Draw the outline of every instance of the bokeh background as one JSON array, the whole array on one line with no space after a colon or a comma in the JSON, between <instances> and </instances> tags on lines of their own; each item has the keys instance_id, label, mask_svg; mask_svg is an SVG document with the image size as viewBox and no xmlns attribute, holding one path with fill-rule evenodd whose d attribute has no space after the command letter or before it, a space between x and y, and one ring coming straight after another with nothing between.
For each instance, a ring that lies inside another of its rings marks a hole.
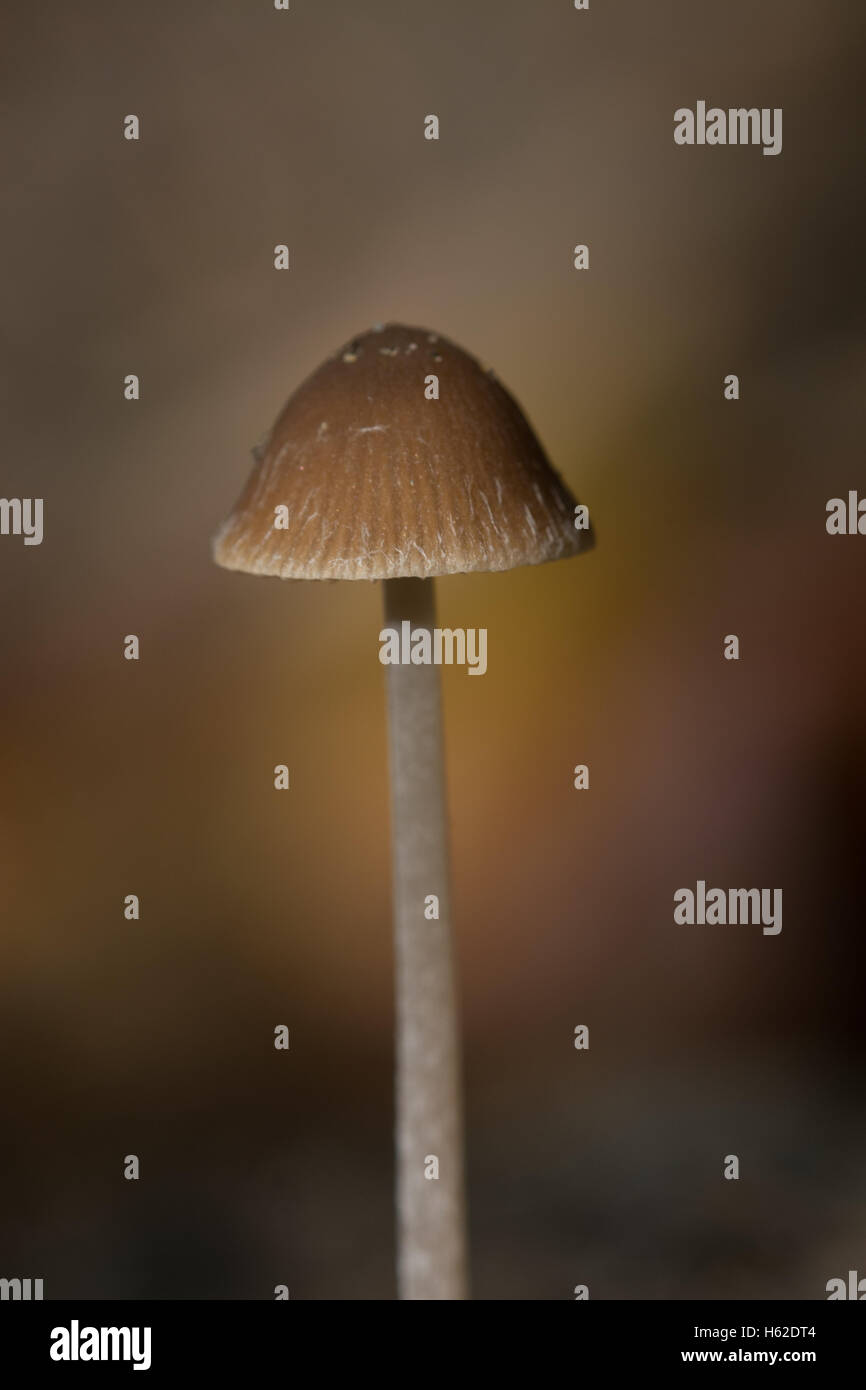
<instances>
[{"instance_id":1,"label":"bokeh background","mask_svg":"<svg viewBox=\"0 0 866 1390\"><path fill-rule=\"evenodd\" d=\"M4 144L3 495L45 498L44 545L1 538L0 874L2 878L0 1275L44 1277L46 1297L267 1298L284 1282L295 1299L392 1299L392 980L386 751L378 585L285 583L218 571L208 546L251 466L250 451L302 378L352 334L384 320L437 329L478 354L510 386L598 529L595 553L548 567L441 582L442 622L489 628L488 676L443 675L465 1046L474 1292L478 1299L561 1299L586 1282L593 1298L824 1298L827 1279L866 1267L863 882L866 774L865 540L825 535L826 500L865 485L861 133L866 14L843 0L690 0L497 3L493 0L296 0L281 14L267 0L7 5L2 65ZM676 148L672 112L696 102L784 108L784 150ZM672 892L696 882L784 889L784 929L674 927ZM590 273L571 269L575 243L590 245ZM140 374L141 401L123 401L123 376ZM722 660L724 634L740 635L741 661ZM291 792L273 791L275 763L290 765ZM121 659L125 634L140 635L141 661ZM590 791L572 790L575 763L590 765ZM740 1182L722 1180L725 1154L740 1155ZM141 1157L141 1181L123 1181L125 1154ZM121 138L127 113L141 118L139 144ZM291 247L291 271L272 269L277 242ZM141 895L141 921L123 920L127 893ZM742 380L738 404L721 396L727 372ZM290 1053L272 1049L279 1022L291 1027ZM576 1024L590 1025L590 1052L573 1050ZM439 143L422 139L429 112L441 119Z\"/></svg>"}]
</instances>

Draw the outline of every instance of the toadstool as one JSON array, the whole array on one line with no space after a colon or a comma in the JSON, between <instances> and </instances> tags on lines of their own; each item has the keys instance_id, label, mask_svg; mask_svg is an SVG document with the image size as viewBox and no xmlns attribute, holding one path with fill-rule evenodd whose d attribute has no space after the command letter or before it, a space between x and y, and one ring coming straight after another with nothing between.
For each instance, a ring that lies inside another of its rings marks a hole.
<instances>
[{"instance_id":1,"label":"toadstool","mask_svg":"<svg viewBox=\"0 0 866 1390\"><path fill-rule=\"evenodd\" d=\"M423 329L388 324L358 336L323 364L291 396L263 445L255 451L255 466L234 509L214 539L214 559L225 568L286 579L383 580L386 623L391 629L434 632L434 579L441 575L507 569L571 556L592 546L592 531L576 527L576 501L553 470L519 406L489 371L449 340ZM459 1034L454 977L439 671L434 664L392 664L387 671L396 981L396 1142L399 1293L405 1299L460 1299L468 1296ZM423 906L432 894L439 899L439 919L427 920ZM427 1181L433 1157L438 1163L438 1180Z\"/></svg>"}]
</instances>

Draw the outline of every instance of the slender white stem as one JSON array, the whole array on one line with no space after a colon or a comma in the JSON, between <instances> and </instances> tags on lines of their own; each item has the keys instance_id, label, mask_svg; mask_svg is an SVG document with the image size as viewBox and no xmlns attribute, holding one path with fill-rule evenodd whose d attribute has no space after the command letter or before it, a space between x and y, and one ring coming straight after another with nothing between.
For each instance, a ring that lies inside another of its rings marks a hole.
<instances>
[{"instance_id":1,"label":"slender white stem","mask_svg":"<svg viewBox=\"0 0 866 1390\"><path fill-rule=\"evenodd\" d=\"M396 1137L399 1297L421 1301L467 1299L467 1275L460 1053L453 954L439 669L432 665L389 665L387 675L394 887L396 1003ZM385 581L385 624L401 633L403 621L431 632L435 624L434 580L398 579ZM438 901L438 919L425 916L425 905L434 896Z\"/></svg>"}]
</instances>

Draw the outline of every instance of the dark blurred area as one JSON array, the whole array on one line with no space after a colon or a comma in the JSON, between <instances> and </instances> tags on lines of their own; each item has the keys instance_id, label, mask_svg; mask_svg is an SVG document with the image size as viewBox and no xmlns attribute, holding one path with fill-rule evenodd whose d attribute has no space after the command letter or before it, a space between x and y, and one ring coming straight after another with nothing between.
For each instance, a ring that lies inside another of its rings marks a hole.
<instances>
[{"instance_id":1,"label":"dark blurred area","mask_svg":"<svg viewBox=\"0 0 866 1390\"><path fill-rule=\"evenodd\" d=\"M3 1044L0 1275L44 1277L46 1298L270 1298L280 1282L298 1299L392 1299L392 976L386 751L378 585L294 583L229 574L211 564L210 537L239 494L256 443L300 380L351 335L388 319L429 326L475 352L514 391L567 483L591 508L598 548L577 561L439 583L442 623L489 629L487 676L443 675L463 1019L475 1297L556 1300L586 1282L592 1298L824 1298L827 1279L866 1266L862 879L866 797L865 539L825 534L826 500L866 486L864 423L862 92L866 10L805 0L591 4L395 0L259 3L27 5L8 5L2 59L4 496L45 498L44 544L1 536L2 639L0 1040ZM699 100L784 109L784 150L676 147L673 110ZM707 884L784 889L784 928L674 926L673 891ZM589 244L590 272L572 269L574 244ZM725 634L740 635L741 660L722 660ZM291 271L273 270L274 244L290 246ZM273 790L274 764L290 766L291 791ZM590 765L590 790L572 789L574 764ZM723 400L725 374L740 375L741 400ZM276 1024L291 1027L290 1052L273 1050ZM123 400L126 374L140 375L141 400ZM141 920L124 920L125 895L140 895ZM127 113L142 121L138 143L122 139ZM423 140L426 114L440 116L440 141ZM122 659L128 633L142 642L139 662ZM124 1181L123 1157L135 1153L142 1178ZM729 1153L740 1155L740 1181L721 1176ZM590 1026L589 1052L572 1047L578 1023Z\"/></svg>"}]
</instances>

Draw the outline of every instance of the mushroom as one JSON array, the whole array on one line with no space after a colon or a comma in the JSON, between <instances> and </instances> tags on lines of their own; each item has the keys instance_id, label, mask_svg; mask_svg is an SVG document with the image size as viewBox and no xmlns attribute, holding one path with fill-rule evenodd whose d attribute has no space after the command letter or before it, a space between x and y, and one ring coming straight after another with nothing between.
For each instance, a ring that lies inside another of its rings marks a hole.
<instances>
[{"instance_id":1,"label":"mushroom","mask_svg":"<svg viewBox=\"0 0 866 1390\"><path fill-rule=\"evenodd\" d=\"M214 540L214 559L225 568L289 579L383 580L386 624L400 632L435 631L434 578L448 574L509 569L574 555L592 545L592 531L577 528L575 501L552 468L519 406L489 371L456 345L424 329L389 324L357 337L323 364L293 393L264 443L255 452L255 465L237 504ZM434 664L391 664L387 669L396 975L396 1143L399 1294L404 1300L468 1298L459 1038L453 960L439 671ZM424 915L433 894L438 900L438 920Z\"/></svg>"}]
</instances>

